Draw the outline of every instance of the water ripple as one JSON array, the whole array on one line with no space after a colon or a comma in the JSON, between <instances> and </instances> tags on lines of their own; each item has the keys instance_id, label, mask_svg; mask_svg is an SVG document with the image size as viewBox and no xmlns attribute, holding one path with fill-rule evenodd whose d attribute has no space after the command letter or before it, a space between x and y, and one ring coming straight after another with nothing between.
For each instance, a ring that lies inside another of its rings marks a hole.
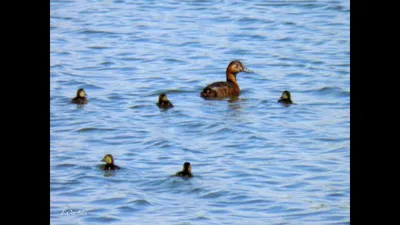
<instances>
[{"instance_id":1,"label":"water ripple","mask_svg":"<svg viewBox=\"0 0 400 225\"><path fill-rule=\"evenodd\" d=\"M349 1L241 1L231 2L219 0L149 1L50 1L50 220L52 224L267 224L349 224L350 120L350 92ZM240 59L254 74L238 73L237 78L242 92L238 99L205 100L199 97L200 91L209 83L225 80L225 71L229 61ZM86 90L90 104L79 106L70 103L79 87ZM169 110L160 110L156 105L158 94L166 92L175 107ZM103 171L104 162L99 162L105 154L112 154L121 170ZM172 177L187 160L192 164L193 178ZM296 105L286 107L277 103L283 90L289 90ZM86 216L61 216L62 209L85 210Z\"/></svg>"}]
</instances>

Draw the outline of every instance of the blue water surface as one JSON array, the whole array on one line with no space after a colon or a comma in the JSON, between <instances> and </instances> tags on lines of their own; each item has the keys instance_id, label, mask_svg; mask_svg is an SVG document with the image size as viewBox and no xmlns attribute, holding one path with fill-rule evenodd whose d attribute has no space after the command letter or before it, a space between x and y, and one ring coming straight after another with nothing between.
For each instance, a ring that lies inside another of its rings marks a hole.
<instances>
[{"instance_id":1,"label":"blue water surface","mask_svg":"<svg viewBox=\"0 0 400 225\"><path fill-rule=\"evenodd\" d=\"M349 183L350 163L349 123L350 93L349 0L327 0L254 1L194 0L138 1L118 0L50 0L50 224L218 224L350 224L350 187ZM237 100L203 100L198 94L209 83L225 80L225 71L229 61L240 60L255 73L238 73L237 78L242 91ZM100 168L104 154L112 154L122 170L104 173ZM78 88L85 88L90 103L81 107L70 103ZM159 110L156 105L158 95L165 91L175 107L166 111ZM193 179L184 179L170 176L182 169L184 161L192 163ZM296 105L288 107L276 103L283 90L289 90Z\"/></svg>"}]
</instances>

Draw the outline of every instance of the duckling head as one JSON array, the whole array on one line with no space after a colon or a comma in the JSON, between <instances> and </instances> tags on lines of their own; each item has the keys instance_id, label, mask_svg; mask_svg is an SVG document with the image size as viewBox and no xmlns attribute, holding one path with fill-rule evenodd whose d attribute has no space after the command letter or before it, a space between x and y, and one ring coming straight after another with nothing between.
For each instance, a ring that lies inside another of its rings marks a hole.
<instances>
[{"instance_id":1,"label":"duckling head","mask_svg":"<svg viewBox=\"0 0 400 225\"><path fill-rule=\"evenodd\" d=\"M166 94L164 93L163 93L159 95L159 100L158 98L159 103L166 102L168 102L169 101Z\"/></svg>"},{"instance_id":2,"label":"duckling head","mask_svg":"<svg viewBox=\"0 0 400 225\"><path fill-rule=\"evenodd\" d=\"M105 162L108 164L113 164L114 160L113 161L113 156L111 154L107 154L107 156L106 154L102 160L100 161Z\"/></svg>"},{"instance_id":3,"label":"duckling head","mask_svg":"<svg viewBox=\"0 0 400 225\"><path fill-rule=\"evenodd\" d=\"M81 88L77 90L77 97L81 97L82 98L86 96L86 94L83 88Z\"/></svg>"},{"instance_id":4,"label":"duckling head","mask_svg":"<svg viewBox=\"0 0 400 225\"><path fill-rule=\"evenodd\" d=\"M186 172L191 173L191 166L189 162L185 162L183 165L183 171Z\"/></svg>"},{"instance_id":5,"label":"duckling head","mask_svg":"<svg viewBox=\"0 0 400 225\"><path fill-rule=\"evenodd\" d=\"M289 91L286 90L282 92L282 95L280 99L283 100L291 100L291 95Z\"/></svg>"}]
</instances>

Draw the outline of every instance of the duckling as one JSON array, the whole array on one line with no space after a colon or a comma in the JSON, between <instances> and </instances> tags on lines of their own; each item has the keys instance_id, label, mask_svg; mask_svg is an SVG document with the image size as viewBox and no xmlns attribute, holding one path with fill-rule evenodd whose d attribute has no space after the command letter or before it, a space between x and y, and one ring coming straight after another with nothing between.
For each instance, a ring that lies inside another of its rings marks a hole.
<instances>
[{"instance_id":1,"label":"duckling","mask_svg":"<svg viewBox=\"0 0 400 225\"><path fill-rule=\"evenodd\" d=\"M293 104L293 103L291 99L291 95L289 91L285 90L286 91L283 91L281 96L279 100L277 101L280 103L289 104Z\"/></svg>"},{"instance_id":2,"label":"duckling","mask_svg":"<svg viewBox=\"0 0 400 225\"><path fill-rule=\"evenodd\" d=\"M159 108L167 109L170 108L174 107L172 103L168 100L167 95L164 93L163 93L159 95L158 102L157 104Z\"/></svg>"},{"instance_id":3,"label":"duckling","mask_svg":"<svg viewBox=\"0 0 400 225\"><path fill-rule=\"evenodd\" d=\"M226 80L224 83L223 81L219 82L215 82L205 87L201 93L200 92L200 96L204 98L211 97L226 97L239 96L240 92L240 89L236 79L236 75L240 72L245 72L250 73L254 72L245 68L241 61L236 60L232 62L231 61L226 70Z\"/></svg>"},{"instance_id":4,"label":"duckling","mask_svg":"<svg viewBox=\"0 0 400 225\"><path fill-rule=\"evenodd\" d=\"M120 169L120 167L114 164L114 160L112 155L110 154L106 154L108 155L105 155L103 159L102 158L101 162L106 162L106 164L104 168L104 170L111 170Z\"/></svg>"},{"instance_id":5,"label":"duckling","mask_svg":"<svg viewBox=\"0 0 400 225\"><path fill-rule=\"evenodd\" d=\"M86 98L86 94L83 88L81 88L77 90L77 96L71 100L71 103L80 104L87 104L88 102L88 100Z\"/></svg>"},{"instance_id":6,"label":"duckling","mask_svg":"<svg viewBox=\"0 0 400 225\"><path fill-rule=\"evenodd\" d=\"M191 168L191 166L189 162L185 162L183 165L183 171L178 172L174 175L176 176L187 177L192 177Z\"/></svg>"}]
</instances>

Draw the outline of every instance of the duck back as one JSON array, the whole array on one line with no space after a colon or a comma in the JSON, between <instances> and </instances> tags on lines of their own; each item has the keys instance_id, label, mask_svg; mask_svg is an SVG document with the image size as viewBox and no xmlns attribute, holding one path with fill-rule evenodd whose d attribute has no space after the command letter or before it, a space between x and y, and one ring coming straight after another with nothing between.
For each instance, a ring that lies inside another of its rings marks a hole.
<instances>
[{"instance_id":1,"label":"duck back","mask_svg":"<svg viewBox=\"0 0 400 225\"><path fill-rule=\"evenodd\" d=\"M71 103L78 104L87 104L88 102L89 101L85 98L76 97L72 99L71 102Z\"/></svg>"},{"instance_id":2,"label":"duck back","mask_svg":"<svg viewBox=\"0 0 400 225\"><path fill-rule=\"evenodd\" d=\"M176 172L175 176L188 177L192 177L192 174L190 172L182 171L177 173Z\"/></svg>"},{"instance_id":3,"label":"duck back","mask_svg":"<svg viewBox=\"0 0 400 225\"><path fill-rule=\"evenodd\" d=\"M174 107L172 103L169 101L163 101L165 102L161 102L157 103L158 107L161 108L166 109Z\"/></svg>"},{"instance_id":4,"label":"duck back","mask_svg":"<svg viewBox=\"0 0 400 225\"><path fill-rule=\"evenodd\" d=\"M289 104L293 104L292 100L288 99L281 99L277 101L279 102L277 103Z\"/></svg>"},{"instance_id":5,"label":"duck back","mask_svg":"<svg viewBox=\"0 0 400 225\"><path fill-rule=\"evenodd\" d=\"M216 82L209 85L205 87L203 91L200 94L201 97L221 97L238 96L240 92L240 90L234 83L227 81L228 82L224 82L220 81L222 82Z\"/></svg>"},{"instance_id":6,"label":"duck back","mask_svg":"<svg viewBox=\"0 0 400 225\"><path fill-rule=\"evenodd\" d=\"M104 168L104 170L113 170L120 169L120 167L116 165L112 164L106 164Z\"/></svg>"}]
</instances>

